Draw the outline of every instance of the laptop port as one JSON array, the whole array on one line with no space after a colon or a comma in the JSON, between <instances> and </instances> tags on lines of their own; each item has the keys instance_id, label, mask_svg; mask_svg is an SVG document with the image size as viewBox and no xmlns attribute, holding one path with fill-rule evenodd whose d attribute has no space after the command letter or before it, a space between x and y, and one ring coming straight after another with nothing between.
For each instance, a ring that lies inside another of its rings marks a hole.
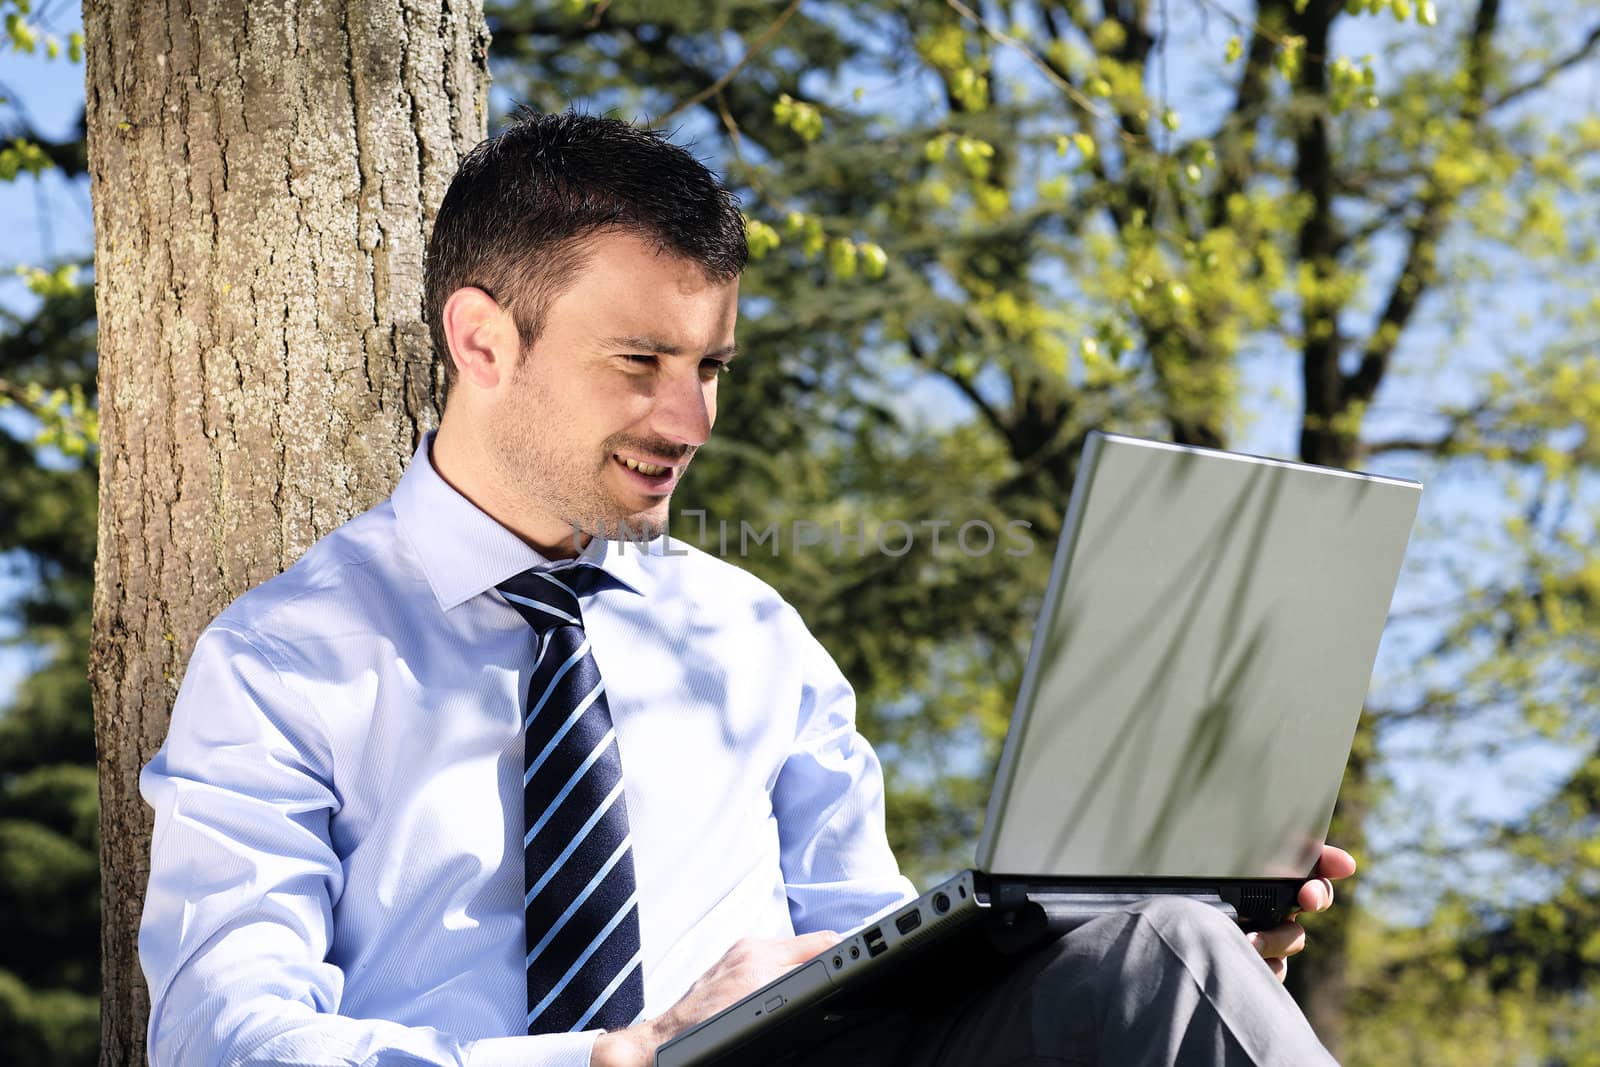
<instances>
[{"instance_id":1,"label":"laptop port","mask_svg":"<svg viewBox=\"0 0 1600 1067\"><path fill-rule=\"evenodd\" d=\"M852 960L859 959L860 954L860 950L858 946L852 945L849 950L849 955Z\"/></svg>"},{"instance_id":2,"label":"laptop port","mask_svg":"<svg viewBox=\"0 0 1600 1067\"><path fill-rule=\"evenodd\" d=\"M921 915L919 909L913 909L898 917L895 922L896 928L902 936L909 933L921 925Z\"/></svg>"},{"instance_id":3,"label":"laptop port","mask_svg":"<svg viewBox=\"0 0 1600 1067\"><path fill-rule=\"evenodd\" d=\"M881 927L874 927L863 935L870 957L876 957L886 950L887 946L882 935Z\"/></svg>"},{"instance_id":4,"label":"laptop port","mask_svg":"<svg viewBox=\"0 0 1600 1067\"><path fill-rule=\"evenodd\" d=\"M951 902L947 894L941 892L936 894L933 900L933 907L936 913L940 915L946 914L950 910Z\"/></svg>"},{"instance_id":5,"label":"laptop port","mask_svg":"<svg viewBox=\"0 0 1600 1067\"><path fill-rule=\"evenodd\" d=\"M832 960L833 965L836 970L841 968L843 965L843 958L839 955L835 955Z\"/></svg>"}]
</instances>

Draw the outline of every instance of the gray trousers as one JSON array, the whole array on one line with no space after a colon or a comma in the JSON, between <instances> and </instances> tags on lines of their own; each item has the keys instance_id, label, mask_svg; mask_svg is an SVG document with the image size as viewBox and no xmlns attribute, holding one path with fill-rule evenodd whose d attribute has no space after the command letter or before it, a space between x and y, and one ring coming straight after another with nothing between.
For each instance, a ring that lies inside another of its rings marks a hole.
<instances>
[{"instance_id":1,"label":"gray trousers","mask_svg":"<svg viewBox=\"0 0 1600 1067\"><path fill-rule=\"evenodd\" d=\"M1297 1007L1232 921L1208 905L1177 897L1155 897L1124 912L1101 917L1024 956L998 981L932 1013L909 1009L840 1036L805 1057L806 1065L903 1065L907 1067L1007 1067L1011 1065L1276 1065L1328 1065L1334 1063Z\"/></svg>"}]
</instances>

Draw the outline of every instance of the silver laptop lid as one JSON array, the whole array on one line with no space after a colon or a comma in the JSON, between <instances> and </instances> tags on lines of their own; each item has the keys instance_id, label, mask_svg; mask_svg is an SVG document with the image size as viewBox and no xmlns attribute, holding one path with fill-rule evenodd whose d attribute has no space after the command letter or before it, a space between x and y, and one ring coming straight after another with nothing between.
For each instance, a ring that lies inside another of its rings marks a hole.
<instances>
[{"instance_id":1,"label":"silver laptop lid","mask_svg":"<svg viewBox=\"0 0 1600 1067\"><path fill-rule=\"evenodd\" d=\"M981 871L1018 875L1257 878L1305 876L1325 837L1422 488L1414 482L1097 433L1088 437L975 858Z\"/></svg>"}]
</instances>

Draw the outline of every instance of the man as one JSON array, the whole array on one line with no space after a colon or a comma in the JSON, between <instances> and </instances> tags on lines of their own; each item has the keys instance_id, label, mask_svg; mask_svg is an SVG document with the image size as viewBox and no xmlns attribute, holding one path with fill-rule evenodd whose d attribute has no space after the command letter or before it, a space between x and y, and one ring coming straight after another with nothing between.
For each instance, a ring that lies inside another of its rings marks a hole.
<instances>
[{"instance_id":1,"label":"man","mask_svg":"<svg viewBox=\"0 0 1600 1067\"><path fill-rule=\"evenodd\" d=\"M830 945L837 935L913 894L884 839L881 771L855 727L851 688L787 603L739 569L663 538L671 492L714 423L719 380L733 360L738 279L746 258L742 222L731 196L689 155L616 120L526 114L465 158L440 210L429 248L426 314L451 385L439 431L425 439L392 498L315 545L297 565L230 605L197 642L164 745L141 779L157 818L140 950L151 993L152 1064L647 1064L656 1045ZM1024 960L1004 981L940 1021L896 1016L818 1055L854 1061L968 1063L1075 1055L1087 1062L1309 1062L1325 1055L1271 975L1303 942L1293 923L1249 942L1208 909L1159 904L1097 923ZM1332 886L1318 878L1301 893L1306 909L1327 907ZM1330 849L1322 873L1340 878L1354 865ZM605 538L625 526L650 547Z\"/></svg>"}]
</instances>

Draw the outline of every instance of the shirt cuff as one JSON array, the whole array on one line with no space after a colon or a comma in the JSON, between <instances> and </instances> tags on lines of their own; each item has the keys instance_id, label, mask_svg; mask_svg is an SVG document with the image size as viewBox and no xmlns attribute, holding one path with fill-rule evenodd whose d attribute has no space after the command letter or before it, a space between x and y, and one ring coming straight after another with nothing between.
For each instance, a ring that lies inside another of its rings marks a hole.
<instances>
[{"instance_id":1,"label":"shirt cuff","mask_svg":"<svg viewBox=\"0 0 1600 1067\"><path fill-rule=\"evenodd\" d=\"M480 1039L467 1045L466 1067L588 1067L593 1045L603 1030L592 1030L574 1033Z\"/></svg>"}]
</instances>

